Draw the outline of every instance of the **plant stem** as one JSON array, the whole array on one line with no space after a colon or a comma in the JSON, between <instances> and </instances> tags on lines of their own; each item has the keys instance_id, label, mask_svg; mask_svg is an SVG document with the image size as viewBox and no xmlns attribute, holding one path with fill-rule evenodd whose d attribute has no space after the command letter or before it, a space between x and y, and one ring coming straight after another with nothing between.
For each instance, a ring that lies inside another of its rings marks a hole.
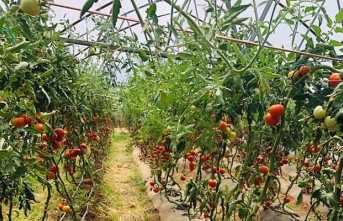
<instances>
[{"instance_id":1,"label":"plant stem","mask_svg":"<svg viewBox=\"0 0 343 221\"><path fill-rule=\"evenodd\" d=\"M51 186L49 185L47 185L48 193L45 203L43 216L41 220L44 221L46 219L49 205L50 200L51 196Z\"/></svg>"}]
</instances>

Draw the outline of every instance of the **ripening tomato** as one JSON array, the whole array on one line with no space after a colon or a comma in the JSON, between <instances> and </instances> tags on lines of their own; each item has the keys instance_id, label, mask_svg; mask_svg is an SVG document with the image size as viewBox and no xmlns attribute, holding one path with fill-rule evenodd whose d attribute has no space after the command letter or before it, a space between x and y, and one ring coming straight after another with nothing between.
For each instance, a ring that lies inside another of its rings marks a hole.
<instances>
[{"instance_id":1,"label":"ripening tomato","mask_svg":"<svg viewBox=\"0 0 343 221\"><path fill-rule=\"evenodd\" d=\"M271 117L278 118L279 118L284 114L285 110L284 106L281 104L277 104L270 106L269 111L269 113L273 116Z\"/></svg>"},{"instance_id":2,"label":"ripening tomato","mask_svg":"<svg viewBox=\"0 0 343 221\"><path fill-rule=\"evenodd\" d=\"M329 78L329 86L333 88L335 87L342 81L339 73L334 73L330 75Z\"/></svg>"},{"instance_id":3,"label":"ripening tomato","mask_svg":"<svg viewBox=\"0 0 343 221\"><path fill-rule=\"evenodd\" d=\"M301 66L298 72L299 72L299 75L300 77L308 73L309 71L310 73L310 66L308 66L304 65L306 66Z\"/></svg>"},{"instance_id":4,"label":"ripening tomato","mask_svg":"<svg viewBox=\"0 0 343 221\"><path fill-rule=\"evenodd\" d=\"M35 129L40 132L44 132L44 125L41 123L36 123L34 126Z\"/></svg>"},{"instance_id":5,"label":"ripening tomato","mask_svg":"<svg viewBox=\"0 0 343 221\"><path fill-rule=\"evenodd\" d=\"M219 172L221 173L219 174L223 174L222 175L226 173L226 172L225 168L220 168Z\"/></svg>"},{"instance_id":6,"label":"ripening tomato","mask_svg":"<svg viewBox=\"0 0 343 221\"><path fill-rule=\"evenodd\" d=\"M272 126L276 126L278 123L279 122L279 118L275 118L269 113L267 113L264 118L265 121L267 125Z\"/></svg>"},{"instance_id":7,"label":"ripening tomato","mask_svg":"<svg viewBox=\"0 0 343 221\"><path fill-rule=\"evenodd\" d=\"M87 145L85 143L81 143L80 146L80 148L85 149L86 149Z\"/></svg>"},{"instance_id":8,"label":"ripening tomato","mask_svg":"<svg viewBox=\"0 0 343 221\"><path fill-rule=\"evenodd\" d=\"M63 207L63 212L68 213L72 212L71 211L71 210L70 206L66 205Z\"/></svg>"},{"instance_id":9,"label":"ripening tomato","mask_svg":"<svg viewBox=\"0 0 343 221\"><path fill-rule=\"evenodd\" d=\"M262 174L263 172L264 177L265 176L269 173L269 168L266 166L260 166L259 169Z\"/></svg>"},{"instance_id":10,"label":"ripening tomato","mask_svg":"<svg viewBox=\"0 0 343 221\"><path fill-rule=\"evenodd\" d=\"M218 124L217 129L223 132L225 132L227 129L227 123L224 121L220 121L219 126Z\"/></svg>"},{"instance_id":11,"label":"ripening tomato","mask_svg":"<svg viewBox=\"0 0 343 221\"><path fill-rule=\"evenodd\" d=\"M58 209L61 211L63 211L64 204L60 203L58 205Z\"/></svg>"}]
</instances>

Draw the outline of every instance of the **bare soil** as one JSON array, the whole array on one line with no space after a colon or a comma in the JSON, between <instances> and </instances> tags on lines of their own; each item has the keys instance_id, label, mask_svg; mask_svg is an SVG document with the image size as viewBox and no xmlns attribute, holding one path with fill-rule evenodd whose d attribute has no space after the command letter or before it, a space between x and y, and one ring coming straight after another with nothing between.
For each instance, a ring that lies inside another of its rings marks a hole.
<instances>
[{"instance_id":1,"label":"bare soil","mask_svg":"<svg viewBox=\"0 0 343 221\"><path fill-rule=\"evenodd\" d=\"M96 217L93 217L92 220L110 221L160 221L159 213L153 206L145 191L144 183L137 165L136 165L132 159L131 152L129 148L129 141L127 132L123 129L117 129L112 140L112 145L110 149L108 158L106 162L106 170L101 187L102 193L101 195L102 199L99 203L97 210Z\"/></svg>"}]
</instances>

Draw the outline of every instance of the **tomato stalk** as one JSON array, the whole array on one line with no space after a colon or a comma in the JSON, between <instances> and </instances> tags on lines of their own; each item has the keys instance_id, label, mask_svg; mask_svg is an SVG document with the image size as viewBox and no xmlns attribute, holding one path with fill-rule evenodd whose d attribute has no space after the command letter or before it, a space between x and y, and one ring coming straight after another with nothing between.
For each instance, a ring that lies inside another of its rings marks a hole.
<instances>
[{"instance_id":1,"label":"tomato stalk","mask_svg":"<svg viewBox=\"0 0 343 221\"><path fill-rule=\"evenodd\" d=\"M242 171L247 171L249 162L252 156L254 149L253 147L254 135L253 131L251 127L251 125L250 123L248 127L249 131L249 135L248 138L249 138L247 146L248 151L247 158L244 163L241 170L240 171L237 177L241 177L242 173ZM244 179L243 177L239 180L239 184L233 189L234 193L234 198L237 199L244 185Z\"/></svg>"},{"instance_id":2,"label":"tomato stalk","mask_svg":"<svg viewBox=\"0 0 343 221\"><path fill-rule=\"evenodd\" d=\"M339 164L336 172L335 179L335 195L337 200L339 201L341 196L341 179L343 167L343 158L342 156L339 160ZM330 221L334 221L338 220L338 211L336 210L335 209L330 217ZM343 140L341 138L337 137L334 138L341 140L339 141L343 142Z\"/></svg>"},{"instance_id":3,"label":"tomato stalk","mask_svg":"<svg viewBox=\"0 0 343 221\"><path fill-rule=\"evenodd\" d=\"M48 194L45 202L43 216L41 220L43 221L45 220L47 216L48 210L49 205L51 196L51 185L49 184L50 185L45 185L47 186Z\"/></svg>"},{"instance_id":4,"label":"tomato stalk","mask_svg":"<svg viewBox=\"0 0 343 221\"><path fill-rule=\"evenodd\" d=\"M326 69L332 72L339 73L341 72L333 67L326 65L318 65L314 67L312 71L314 72L321 69Z\"/></svg>"}]
</instances>

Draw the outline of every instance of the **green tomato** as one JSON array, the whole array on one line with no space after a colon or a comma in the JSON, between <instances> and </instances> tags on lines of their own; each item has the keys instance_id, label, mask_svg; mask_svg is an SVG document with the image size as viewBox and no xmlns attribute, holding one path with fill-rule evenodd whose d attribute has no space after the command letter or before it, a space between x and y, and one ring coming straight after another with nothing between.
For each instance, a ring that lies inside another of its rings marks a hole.
<instances>
[{"instance_id":1,"label":"green tomato","mask_svg":"<svg viewBox=\"0 0 343 221\"><path fill-rule=\"evenodd\" d=\"M228 126L225 132L226 134L230 136L231 130Z\"/></svg>"},{"instance_id":2,"label":"green tomato","mask_svg":"<svg viewBox=\"0 0 343 221\"><path fill-rule=\"evenodd\" d=\"M197 108L196 107L196 106L193 105L190 107L190 111L194 112L194 110L195 112Z\"/></svg>"},{"instance_id":3,"label":"green tomato","mask_svg":"<svg viewBox=\"0 0 343 221\"><path fill-rule=\"evenodd\" d=\"M234 132L230 132L229 136L230 140L234 140L236 137L236 133Z\"/></svg>"},{"instance_id":4,"label":"green tomato","mask_svg":"<svg viewBox=\"0 0 343 221\"><path fill-rule=\"evenodd\" d=\"M326 118L325 116L324 123L326 127L330 132L334 132L338 131L340 127L339 126L339 125L335 119L330 117L331 116L327 116Z\"/></svg>"},{"instance_id":5,"label":"green tomato","mask_svg":"<svg viewBox=\"0 0 343 221\"><path fill-rule=\"evenodd\" d=\"M324 108L323 110L323 107L319 105L313 110L313 114L316 119L321 119L325 117L326 116L326 112Z\"/></svg>"},{"instance_id":6,"label":"green tomato","mask_svg":"<svg viewBox=\"0 0 343 221\"><path fill-rule=\"evenodd\" d=\"M96 49L93 47L92 46L89 50L88 55L91 56L95 54L96 53Z\"/></svg>"}]
</instances>

